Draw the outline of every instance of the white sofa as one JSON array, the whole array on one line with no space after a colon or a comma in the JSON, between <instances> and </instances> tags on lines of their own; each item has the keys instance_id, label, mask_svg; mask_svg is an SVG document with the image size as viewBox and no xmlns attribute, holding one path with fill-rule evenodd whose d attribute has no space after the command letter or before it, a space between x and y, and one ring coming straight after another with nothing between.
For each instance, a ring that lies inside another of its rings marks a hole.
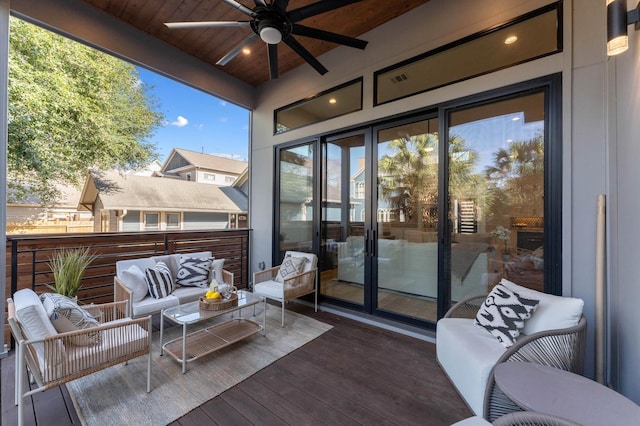
<instances>
[{"instance_id":1,"label":"white sofa","mask_svg":"<svg viewBox=\"0 0 640 426\"><path fill-rule=\"evenodd\" d=\"M438 286L437 266L438 242L416 242L400 239L378 239L378 285L379 289L432 298L437 298ZM485 243L454 243L452 251L451 292L452 300L457 301L471 294L475 295L487 291L488 272L488 253L491 246ZM343 242L334 243L337 249L338 280L358 284L364 284L364 238L360 236L350 236Z\"/></svg>"},{"instance_id":2,"label":"white sofa","mask_svg":"<svg viewBox=\"0 0 640 426\"><path fill-rule=\"evenodd\" d=\"M173 281L175 284L180 266L180 254L170 254L136 259L124 260L116 262L116 275L114 279L114 296L116 301L127 300L129 308L129 316L136 318L157 313L164 309L198 300L207 290L200 287L186 287L175 285L173 291L168 296L158 299L151 296L145 289L144 285L134 274L128 272L133 265L143 272L148 268L153 267L159 262L164 262L170 269ZM218 283L234 284L234 274L223 269L224 259L214 259L211 271L216 271L216 279ZM212 257L212 252L185 253L181 255L192 257Z\"/></svg>"},{"instance_id":3,"label":"white sofa","mask_svg":"<svg viewBox=\"0 0 640 426\"><path fill-rule=\"evenodd\" d=\"M524 297L540 300L537 308L530 319L526 320L520 335L512 346L506 348L491 334L479 325L474 324L474 319L479 308L486 298L486 295L467 298L455 304L437 324L436 335L437 360L466 403L475 414L486 418L491 421L508 412L495 407L497 399L492 373L494 366L501 362L520 361L549 365L579 374L583 364L586 324L586 320L582 314L584 303L582 299L550 295L523 287L504 279L500 283Z\"/></svg>"}]
</instances>

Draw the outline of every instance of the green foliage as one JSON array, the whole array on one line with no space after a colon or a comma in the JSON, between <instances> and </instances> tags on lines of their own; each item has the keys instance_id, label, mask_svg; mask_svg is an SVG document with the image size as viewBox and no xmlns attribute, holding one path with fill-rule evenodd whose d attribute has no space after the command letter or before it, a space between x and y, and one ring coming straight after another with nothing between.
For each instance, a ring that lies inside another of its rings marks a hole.
<instances>
[{"instance_id":1,"label":"green foliage","mask_svg":"<svg viewBox=\"0 0 640 426\"><path fill-rule=\"evenodd\" d=\"M72 298L76 296L81 286L81 280L87 267L98 257L92 254L89 248L82 248L80 249L61 249L54 254L49 260L48 264L52 271L54 276L55 285L49 287L53 290L58 293Z\"/></svg>"},{"instance_id":2,"label":"green foliage","mask_svg":"<svg viewBox=\"0 0 640 426\"><path fill-rule=\"evenodd\" d=\"M158 110L158 103L149 92L149 88L140 81L138 73L133 65L15 18L11 18L9 72L8 179L11 183L8 193L13 198L19 198L29 192L40 197L44 202L51 201L56 194L54 182L79 184L90 167L108 169L116 167L127 168L143 165L156 157L154 145L142 142L152 135L165 118Z\"/></svg>"}]
</instances>

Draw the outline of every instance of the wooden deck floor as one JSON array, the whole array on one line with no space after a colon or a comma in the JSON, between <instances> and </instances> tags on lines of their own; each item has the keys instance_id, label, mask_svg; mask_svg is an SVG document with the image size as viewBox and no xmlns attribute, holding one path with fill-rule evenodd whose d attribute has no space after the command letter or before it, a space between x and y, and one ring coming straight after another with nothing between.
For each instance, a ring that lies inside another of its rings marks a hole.
<instances>
[{"instance_id":1,"label":"wooden deck floor","mask_svg":"<svg viewBox=\"0 0 640 426\"><path fill-rule=\"evenodd\" d=\"M330 324L335 327L313 341L279 360L232 388L175 421L172 426L239 425L449 425L472 415L435 361L435 345L426 342L329 313L317 312L303 305L291 304L289 308ZM26 425L68 425L80 423L66 388L62 386L33 396L33 402L26 407ZM17 411L13 403L14 363L12 356L2 360L0 368L2 383L1 391L2 425L13 425L17 423Z\"/></svg>"}]
</instances>

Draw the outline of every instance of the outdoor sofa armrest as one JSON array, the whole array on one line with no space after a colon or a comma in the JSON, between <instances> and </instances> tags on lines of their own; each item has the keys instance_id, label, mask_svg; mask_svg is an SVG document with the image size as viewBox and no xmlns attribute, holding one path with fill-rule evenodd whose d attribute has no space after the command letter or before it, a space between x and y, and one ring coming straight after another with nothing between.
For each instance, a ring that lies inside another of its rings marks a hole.
<instances>
[{"instance_id":1,"label":"outdoor sofa armrest","mask_svg":"<svg viewBox=\"0 0 640 426\"><path fill-rule=\"evenodd\" d=\"M119 301L117 302L113 302L101 304L96 304L82 305L82 308L88 312L101 323L105 323L116 320L124 319L129 317L127 310L128 305L128 301Z\"/></svg>"},{"instance_id":2,"label":"outdoor sofa armrest","mask_svg":"<svg viewBox=\"0 0 640 426\"><path fill-rule=\"evenodd\" d=\"M505 362L529 362L549 366L578 374L582 372L584 358L586 335L586 319L583 315L576 326L562 329L548 330L534 333L517 340L515 344L508 348L497 361L496 365ZM521 410L506 397L495 384L494 372L492 368L485 392L484 417L491 421L510 412Z\"/></svg>"},{"instance_id":3,"label":"outdoor sofa armrest","mask_svg":"<svg viewBox=\"0 0 640 426\"><path fill-rule=\"evenodd\" d=\"M128 289L117 276L114 276L114 302L126 302L127 304L125 310L127 317L132 317L133 293L129 288Z\"/></svg>"}]
</instances>

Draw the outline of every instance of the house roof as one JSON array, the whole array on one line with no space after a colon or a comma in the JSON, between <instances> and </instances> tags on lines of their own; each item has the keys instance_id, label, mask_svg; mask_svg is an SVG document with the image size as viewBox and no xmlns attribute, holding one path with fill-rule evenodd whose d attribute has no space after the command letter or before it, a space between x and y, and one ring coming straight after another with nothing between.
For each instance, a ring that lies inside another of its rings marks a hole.
<instances>
[{"instance_id":1,"label":"house roof","mask_svg":"<svg viewBox=\"0 0 640 426\"><path fill-rule=\"evenodd\" d=\"M179 148L174 148L168 157L161 171L164 175L170 175L175 168L169 168L176 161L173 161L176 156L180 156L187 163L191 166L196 168L229 173L239 175L248 168L248 163L243 161L235 160L224 157L187 150ZM180 169L186 166L181 166Z\"/></svg>"},{"instance_id":2,"label":"house roof","mask_svg":"<svg viewBox=\"0 0 640 426\"><path fill-rule=\"evenodd\" d=\"M91 207L99 198L105 210L148 210L210 212L224 212L235 213L246 212L248 204L246 196L235 188L178 180L132 175L124 175L114 171L107 172L97 171L91 171L88 176L80 198L79 209L93 210Z\"/></svg>"}]
</instances>

